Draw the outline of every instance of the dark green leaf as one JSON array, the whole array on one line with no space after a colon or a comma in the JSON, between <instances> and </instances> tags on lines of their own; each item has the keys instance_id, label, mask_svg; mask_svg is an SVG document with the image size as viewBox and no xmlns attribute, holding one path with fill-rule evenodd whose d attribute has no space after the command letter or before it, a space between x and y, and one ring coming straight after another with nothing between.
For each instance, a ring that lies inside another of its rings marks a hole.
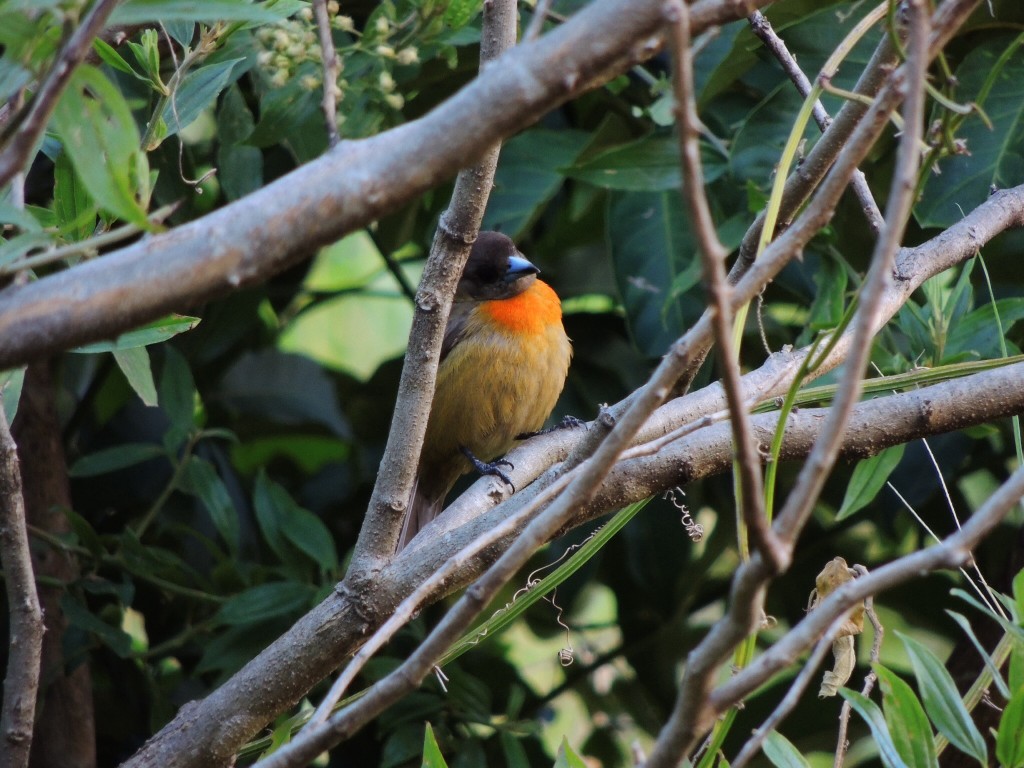
<instances>
[{"instance_id":1,"label":"dark green leaf","mask_svg":"<svg viewBox=\"0 0 1024 768\"><path fill-rule=\"evenodd\" d=\"M506 730L499 731L499 737L506 768L532 768L529 759L520 739L514 734Z\"/></svg>"},{"instance_id":2,"label":"dark green leaf","mask_svg":"<svg viewBox=\"0 0 1024 768\"><path fill-rule=\"evenodd\" d=\"M901 758L890 733L884 717L880 709L875 703L858 692L847 688L841 688L838 693L849 702L853 708L865 721L869 727L879 750L882 761L886 768L908 768Z\"/></svg>"},{"instance_id":3,"label":"dark green leaf","mask_svg":"<svg viewBox=\"0 0 1024 768\"><path fill-rule=\"evenodd\" d=\"M448 768L438 745L429 721L425 726L423 745L423 752L421 768Z\"/></svg>"},{"instance_id":4,"label":"dark green leaf","mask_svg":"<svg viewBox=\"0 0 1024 768\"><path fill-rule=\"evenodd\" d=\"M172 346L165 346L163 368L159 385L159 401L170 422L170 427L163 441L169 450L176 448L195 427L195 400L196 394L192 376L184 359Z\"/></svg>"},{"instance_id":5,"label":"dark green leaf","mask_svg":"<svg viewBox=\"0 0 1024 768\"><path fill-rule=\"evenodd\" d=\"M698 306L688 315L684 315L682 303L673 299L698 283L700 270L690 227L677 192L610 194L608 214L608 244L619 290L633 337L640 350L651 357L661 355L695 317Z\"/></svg>"},{"instance_id":6,"label":"dark green leaf","mask_svg":"<svg viewBox=\"0 0 1024 768\"><path fill-rule=\"evenodd\" d=\"M880 664L874 664L873 668L878 676L883 698L883 704L885 719L899 754L908 765L917 768L937 768L938 764L932 729L919 700L909 685L892 672Z\"/></svg>"},{"instance_id":7,"label":"dark green leaf","mask_svg":"<svg viewBox=\"0 0 1024 768\"><path fill-rule=\"evenodd\" d=\"M69 593L65 592L60 599L61 610L65 619L72 625L94 636L119 657L126 658L131 654L131 637L118 627L109 624L90 612L86 606L77 600Z\"/></svg>"},{"instance_id":8,"label":"dark green leaf","mask_svg":"<svg viewBox=\"0 0 1024 768\"><path fill-rule=\"evenodd\" d=\"M903 457L905 445L899 444L888 448L875 456L859 461L847 486L842 504L836 516L836 520L845 519L866 506L873 501Z\"/></svg>"},{"instance_id":9,"label":"dark green leaf","mask_svg":"<svg viewBox=\"0 0 1024 768\"><path fill-rule=\"evenodd\" d=\"M180 489L200 499L208 511L215 526L231 552L237 552L240 542L240 528L237 514L226 487L211 463L197 456L189 456L187 460L187 464L180 477L179 485Z\"/></svg>"},{"instance_id":10,"label":"dark green leaf","mask_svg":"<svg viewBox=\"0 0 1024 768\"><path fill-rule=\"evenodd\" d=\"M677 204L683 204L678 192L682 185L678 141L674 136L658 134L645 137L631 143L610 149L577 165L563 169L565 175L605 188L617 190L658 192L672 190L677 191ZM708 144L701 142L701 153L705 182L709 183L720 177L727 168L724 158Z\"/></svg>"},{"instance_id":11,"label":"dark green leaf","mask_svg":"<svg viewBox=\"0 0 1024 768\"><path fill-rule=\"evenodd\" d=\"M309 585L293 581L282 581L269 583L250 588L230 598L218 612L217 617L220 622L230 625L258 624L271 618L292 615L299 613L308 607L314 593L313 588Z\"/></svg>"},{"instance_id":12,"label":"dark green leaf","mask_svg":"<svg viewBox=\"0 0 1024 768\"><path fill-rule=\"evenodd\" d=\"M324 523L315 515L297 504L282 486L270 481L262 470L257 477L253 500L258 523L267 543L283 562L294 561L294 556L286 542L290 542L322 569L329 572L337 568L338 560L332 537Z\"/></svg>"},{"instance_id":13,"label":"dark green leaf","mask_svg":"<svg viewBox=\"0 0 1024 768\"><path fill-rule=\"evenodd\" d=\"M150 83L149 78L139 74L120 54L116 49L102 39L97 38L93 40L93 47L95 52L104 63L118 71L128 74L145 82Z\"/></svg>"},{"instance_id":14,"label":"dark green leaf","mask_svg":"<svg viewBox=\"0 0 1024 768\"><path fill-rule=\"evenodd\" d=\"M160 446L148 443L127 443L86 455L74 462L69 471L69 475L73 477L89 477L108 473L136 465L154 458L167 455Z\"/></svg>"},{"instance_id":15,"label":"dark green leaf","mask_svg":"<svg viewBox=\"0 0 1024 768\"><path fill-rule=\"evenodd\" d=\"M1001 351L994 314L998 311L1004 331L1008 331L1013 324L1024 318L1024 298L1004 298L995 302L995 306L990 302L984 304L969 313L954 324L947 340L945 354L947 358L960 353L969 352L980 358L997 357L1001 356Z\"/></svg>"},{"instance_id":16,"label":"dark green leaf","mask_svg":"<svg viewBox=\"0 0 1024 768\"><path fill-rule=\"evenodd\" d=\"M73 510L67 508L65 512L72 530L80 544L88 549L91 554L97 561L104 555L104 548L99 536L89 521ZM131 601L124 601L126 604Z\"/></svg>"},{"instance_id":17,"label":"dark green leaf","mask_svg":"<svg viewBox=\"0 0 1024 768\"><path fill-rule=\"evenodd\" d=\"M145 155L139 151L140 138L130 110L119 90L97 69L87 64L76 69L54 112L54 123L77 174L93 199L100 207L121 218L142 227L147 227L146 212L137 202L136 194L140 181L148 180L148 165Z\"/></svg>"},{"instance_id":18,"label":"dark green leaf","mask_svg":"<svg viewBox=\"0 0 1024 768\"><path fill-rule=\"evenodd\" d=\"M952 678L942 662L924 645L903 633L897 632L910 657L926 711L936 728L957 748L978 760L983 766L987 765L987 748L984 740L963 703Z\"/></svg>"},{"instance_id":19,"label":"dark green leaf","mask_svg":"<svg viewBox=\"0 0 1024 768\"><path fill-rule=\"evenodd\" d=\"M291 83L283 87L271 90L265 94L261 102L259 119L255 128L245 143L251 146L263 148L277 144L286 139L295 131L300 129L312 117L319 113L319 103L315 94L300 87L299 83Z\"/></svg>"},{"instance_id":20,"label":"dark green leaf","mask_svg":"<svg viewBox=\"0 0 1024 768\"><path fill-rule=\"evenodd\" d=\"M763 746L763 752L776 768L810 768L810 765L796 747L787 739L775 730L768 733Z\"/></svg>"},{"instance_id":21,"label":"dark green leaf","mask_svg":"<svg viewBox=\"0 0 1024 768\"><path fill-rule=\"evenodd\" d=\"M564 178L559 168L572 162L584 147L590 135L582 131L554 131L546 129L533 129L513 138L503 145L494 185L485 215L483 227L487 229L498 229L516 240L536 218L563 184Z\"/></svg>"},{"instance_id":22,"label":"dark green leaf","mask_svg":"<svg viewBox=\"0 0 1024 768\"><path fill-rule=\"evenodd\" d=\"M84 185L74 171L68 153L62 152L57 158L54 171L54 209L60 229L66 239L77 242L85 239L91 235L95 227L96 207Z\"/></svg>"},{"instance_id":23,"label":"dark green leaf","mask_svg":"<svg viewBox=\"0 0 1024 768\"><path fill-rule=\"evenodd\" d=\"M970 50L955 71L955 97L961 104L980 100L983 86L990 77L995 76L991 89L981 106L992 125L991 129L978 114L966 118L957 133L957 138L965 142L967 153L944 158L939 164L940 173L930 173L921 199L915 208L915 216L923 227L947 227L961 220L965 214L985 201L990 193L990 187L1002 188L1017 185L1024 176L1024 59L1019 48L999 64L1009 47L1019 45L1019 38L993 34Z\"/></svg>"},{"instance_id":24,"label":"dark green leaf","mask_svg":"<svg viewBox=\"0 0 1024 768\"><path fill-rule=\"evenodd\" d=\"M128 0L114 10L109 22L110 25L135 25L151 22L205 22L228 21L271 22L285 17L272 3L252 4L238 0Z\"/></svg>"},{"instance_id":25,"label":"dark green leaf","mask_svg":"<svg viewBox=\"0 0 1024 768\"><path fill-rule=\"evenodd\" d=\"M1024 764L1024 707L1024 686L1011 697L1003 711L1000 720L996 740L996 755L1002 768L1021 768Z\"/></svg>"},{"instance_id":26,"label":"dark green leaf","mask_svg":"<svg viewBox=\"0 0 1024 768\"><path fill-rule=\"evenodd\" d=\"M231 80L233 67L241 60L237 58L202 67L186 75L180 86L169 99L161 116L168 127L168 136L173 135L191 124L216 98Z\"/></svg>"},{"instance_id":27,"label":"dark green leaf","mask_svg":"<svg viewBox=\"0 0 1024 768\"><path fill-rule=\"evenodd\" d=\"M179 334L193 329L200 322L200 318L180 315L168 315L142 327L126 332L110 342L100 342L80 347L72 351L79 353L95 353L127 349L152 345L165 341Z\"/></svg>"},{"instance_id":28,"label":"dark green leaf","mask_svg":"<svg viewBox=\"0 0 1024 768\"><path fill-rule=\"evenodd\" d=\"M132 347L134 348L113 350L113 355L119 367L130 385L145 405L152 407L157 405L157 394L150 363L150 359L145 347Z\"/></svg>"}]
</instances>

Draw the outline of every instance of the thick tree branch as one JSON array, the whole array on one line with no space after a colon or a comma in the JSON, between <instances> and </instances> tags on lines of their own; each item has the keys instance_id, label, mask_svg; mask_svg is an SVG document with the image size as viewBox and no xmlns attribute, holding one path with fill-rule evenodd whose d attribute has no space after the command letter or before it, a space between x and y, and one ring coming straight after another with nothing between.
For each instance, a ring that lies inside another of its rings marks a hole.
<instances>
[{"instance_id":1,"label":"thick tree branch","mask_svg":"<svg viewBox=\"0 0 1024 768\"><path fill-rule=\"evenodd\" d=\"M3 132L4 147L0 157L0 188L7 184L16 174L26 169L32 152L46 127L58 100L75 69L91 50L93 40L100 32L119 0L96 0L79 27L70 35L35 94L25 107L24 115L11 115L9 124Z\"/></svg>"},{"instance_id":2,"label":"thick tree branch","mask_svg":"<svg viewBox=\"0 0 1024 768\"><path fill-rule=\"evenodd\" d=\"M365 140L342 141L332 151L240 200L183 226L30 284L0 292L0 370L91 341L110 338L134 326L261 281L307 257L312 250L367 225L438 184L481 157L496 142L524 128L555 107L618 74L657 51L665 14L662 0L598 0L543 37L515 48L452 98L422 118ZM768 0L701 0L691 7L694 32L741 17Z\"/></svg>"},{"instance_id":3,"label":"thick tree branch","mask_svg":"<svg viewBox=\"0 0 1024 768\"><path fill-rule=\"evenodd\" d=\"M35 583L27 535L25 510L17 450L8 425L3 404L3 392L0 388L0 559L2 563L10 617L10 635L7 671L4 683L2 714L0 718L0 764L14 768L27 767L31 748L38 691L43 632L43 618Z\"/></svg>"}]
</instances>

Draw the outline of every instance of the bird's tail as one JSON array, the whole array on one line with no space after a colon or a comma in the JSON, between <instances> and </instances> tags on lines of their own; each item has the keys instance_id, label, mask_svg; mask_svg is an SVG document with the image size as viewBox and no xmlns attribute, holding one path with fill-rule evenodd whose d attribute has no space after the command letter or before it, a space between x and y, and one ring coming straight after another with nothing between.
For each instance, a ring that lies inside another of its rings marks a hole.
<instances>
[{"instance_id":1,"label":"bird's tail","mask_svg":"<svg viewBox=\"0 0 1024 768\"><path fill-rule=\"evenodd\" d=\"M441 512L444 496L430 495L421 490L418 475L413 485L402 530L396 549L396 553L404 549L416 534Z\"/></svg>"}]
</instances>

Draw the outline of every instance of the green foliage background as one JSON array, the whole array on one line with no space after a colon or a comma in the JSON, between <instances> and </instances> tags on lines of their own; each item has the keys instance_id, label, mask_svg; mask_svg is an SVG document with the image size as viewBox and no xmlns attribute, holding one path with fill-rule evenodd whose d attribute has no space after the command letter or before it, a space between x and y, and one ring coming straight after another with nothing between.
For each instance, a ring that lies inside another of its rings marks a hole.
<instances>
[{"instance_id":1,"label":"green foliage background","mask_svg":"<svg viewBox=\"0 0 1024 768\"><path fill-rule=\"evenodd\" d=\"M74 536L58 540L37 531L34 545L64 548L78 556L83 576L64 588L67 658L93 669L101 765L125 759L185 702L207 694L322 598L344 572L382 453L412 310L409 295L451 187L443 187L269 281L109 343L63 355L59 362L59 407L72 476ZM25 212L3 203L0 218L13 226L0 248L0 270L55 245L69 245L161 212L172 227L251 192L326 150L317 61L304 2L129 0L114 20L139 26L124 47L96 45L97 61L80 70L60 103L27 181ZM670 712L684 655L718 617L737 561L730 478L722 477L686 489L686 505L708 531L701 543L690 542L671 503L656 499L557 592L558 609L541 602L503 635L480 644L447 667L447 692L434 680L332 754L331 765L411 766L422 756L426 720L450 766L551 765L562 740L607 765L627 765L632 740L647 744ZM570 103L505 144L485 224L512 235L562 296L575 359L556 413L593 418L599 403L617 401L633 390L704 307L690 229L682 202L665 54ZM961 516L976 508L1016 461L1008 423L931 439L934 460L919 442L878 465L839 466L798 549L793 567L771 590L767 608L778 623L761 634L766 644L802 617L815 574L836 554L869 567L926 545L926 534L882 483L887 477L933 530L952 529L939 471ZM979 13L946 52L951 78L934 83L947 98L980 107L963 117L935 105L931 163L906 243L922 242L985 200L989 189L1024 182L1022 8L1008 0ZM479 28L478 3L414 0L374 3L346 1L334 34L344 65L339 125L344 138L365 137L423 115L475 75ZM697 64L707 190L722 241L733 248L767 198L776 162L802 100L742 21L705 40ZM931 281L877 338L873 359L883 374L1019 353L1024 302L1020 232L987 246L983 259ZM872 240L854 201L845 199L832 223L770 287L744 335L743 362L756 368L769 348L803 343L838 323L862 276ZM997 627L949 592L961 580L941 573L884 594L877 606L887 630L902 629L945 658L967 638L945 608L968 614L980 635ZM8 98L52 61L67 3L0 3L0 99ZM868 8L857 3L781 0L767 14L811 76ZM780 729L812 765L830 765L840 700L807 699ZM1021 566L1020 515L975 554L983 573L1003 592ZM747 703L725 745L731 755L769 711L787 681L783 678ZM430 609L366 671L364 684L391 669L438 614ZM863 166L875 195L884 198L894 155L891 134ZM832 84L850 89L884 30L874 30L848 56ZM876 764L878 751L865 724L854 722L849 766ZM889 635L881 663L910 682L914 667L905 646ZM587 534L577 530L536 556L541 567ZM43 275L95 253L36 268ZM569 645L576 660L562 668L556 652ZM567 0L554 8L567 15L583 3ZM787 754L784 739L772 741L768 754ZM713 379L709 364L695 386ZM795 468L781 467L782 488Z\"/></svg>"}]
</instances>

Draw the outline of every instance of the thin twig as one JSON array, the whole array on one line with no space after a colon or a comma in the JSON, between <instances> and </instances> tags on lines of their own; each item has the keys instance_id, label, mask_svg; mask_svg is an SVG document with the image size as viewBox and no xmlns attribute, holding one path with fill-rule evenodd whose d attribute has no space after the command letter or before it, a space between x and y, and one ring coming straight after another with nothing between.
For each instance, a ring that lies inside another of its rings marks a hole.
<instances>
[{"instance_id":1,"label":"thin twig","mask_svg":"<svg viewBox=\"0 0 1024 768\"><path fill-rule=\"evenodd\" d=\"M811 83L784 42L777 34L768 20L761 11L756 11L747 18L752 30L755 34L778 61L795 86L800 96L807 98L812 89ZM872 231L876 233L880 231L884 223L880 210L868 186L863 172L858 169L852 175L850 184ZM831 126L832 120L820 100L816 100L811 113L822 134Z\"/></svg>"},{"instance_id":2,"label":"thin twig","mask_svg":"<svg viewBox=\"0 0 1024 768\"><path fill-rule=\"evenodd\" d=\"M9 428L3 402L4 396L0 388L0 561L3 567L10 615L10 637L7 673L4 681L3 708L0 717L0 733L4 734L0 752L3 764L15 768L28 765L34 726L42 647L43 618L35 583L27 535L24 503L17 450Z\"/></svg>"},{"instance_id":3,"label":"thin twig","mask_svg":"<svg viewBox=\"0 0 1024 768\"><path fill-rule=\"evenodd\" d=\"M730 764L734 768L742 768L755 756L762 746L769 733L779 725L797 704L838 634L848 619L845 615L841 615L832 624L823 636L819 639L810 656L804 664L784 697L765 721L754 731L737 756Z\"/></svg>"},{"instance_id":4,"label":"thin twig","mask_svg":"<svg viewBox=\"0 0 1024 768\"><path fill-rule=\"evenodd\" d=\"M537 38L543 29L543 25L549 14L552 3L552 0L538 0L533 8L531 21L523 37L523 41L531 41Z\"/></svg>"},{"instance_id":5,"label":"thin twig","mask_svg":"<svg viewBox=\"0 0 1024 768\"><path fill-rule=\"evenodd\" d=\"M81 23L68 38L38 89L26 106L24 115L13 115L0 135L5 145L0 156L0 189L13 178L14 174L24 170L30 159L30 155L52 114L58 100L76 68L90 51L93 39L102 29L107 19L119 0L96 0Z\"/></svg>"},{"instance_id":6,"label":"thin twig","mask_svg":"<svg viewBox=\"0 0 1024 768\"><path fill-rule=\"evenodd\" d=\"M731 290L726 277L725 263L728 253L718 238L705 194L698 144L698 120L694 98L689 12L685 3L680 0L673 5L674 22L670 26L670 35L674 52L673 80L680 147L684 194L697 240L710 307L715 346L731 417L741 488L739 512L757 547L776 571L784 570L788 564L788 552L778 544L767 522L764 504L761 466L743 394L737 353L732 337L733 314L730 299Z\"/></svg>"},{"instance_id":7,"label":"thin twig","mask_svg":"<svg viewBox=\"0 0 1024 768\"><path fill-rule=\"evenodd\" d=\"M318 31L323 69L323 90L322 107L328 139L329 147L333 148L340 140L337 122L337 79L340 72L340 62L333 41L330 19L327 7L327 0L313 0L313 11Z\"/></svg>"}]
</instances>

